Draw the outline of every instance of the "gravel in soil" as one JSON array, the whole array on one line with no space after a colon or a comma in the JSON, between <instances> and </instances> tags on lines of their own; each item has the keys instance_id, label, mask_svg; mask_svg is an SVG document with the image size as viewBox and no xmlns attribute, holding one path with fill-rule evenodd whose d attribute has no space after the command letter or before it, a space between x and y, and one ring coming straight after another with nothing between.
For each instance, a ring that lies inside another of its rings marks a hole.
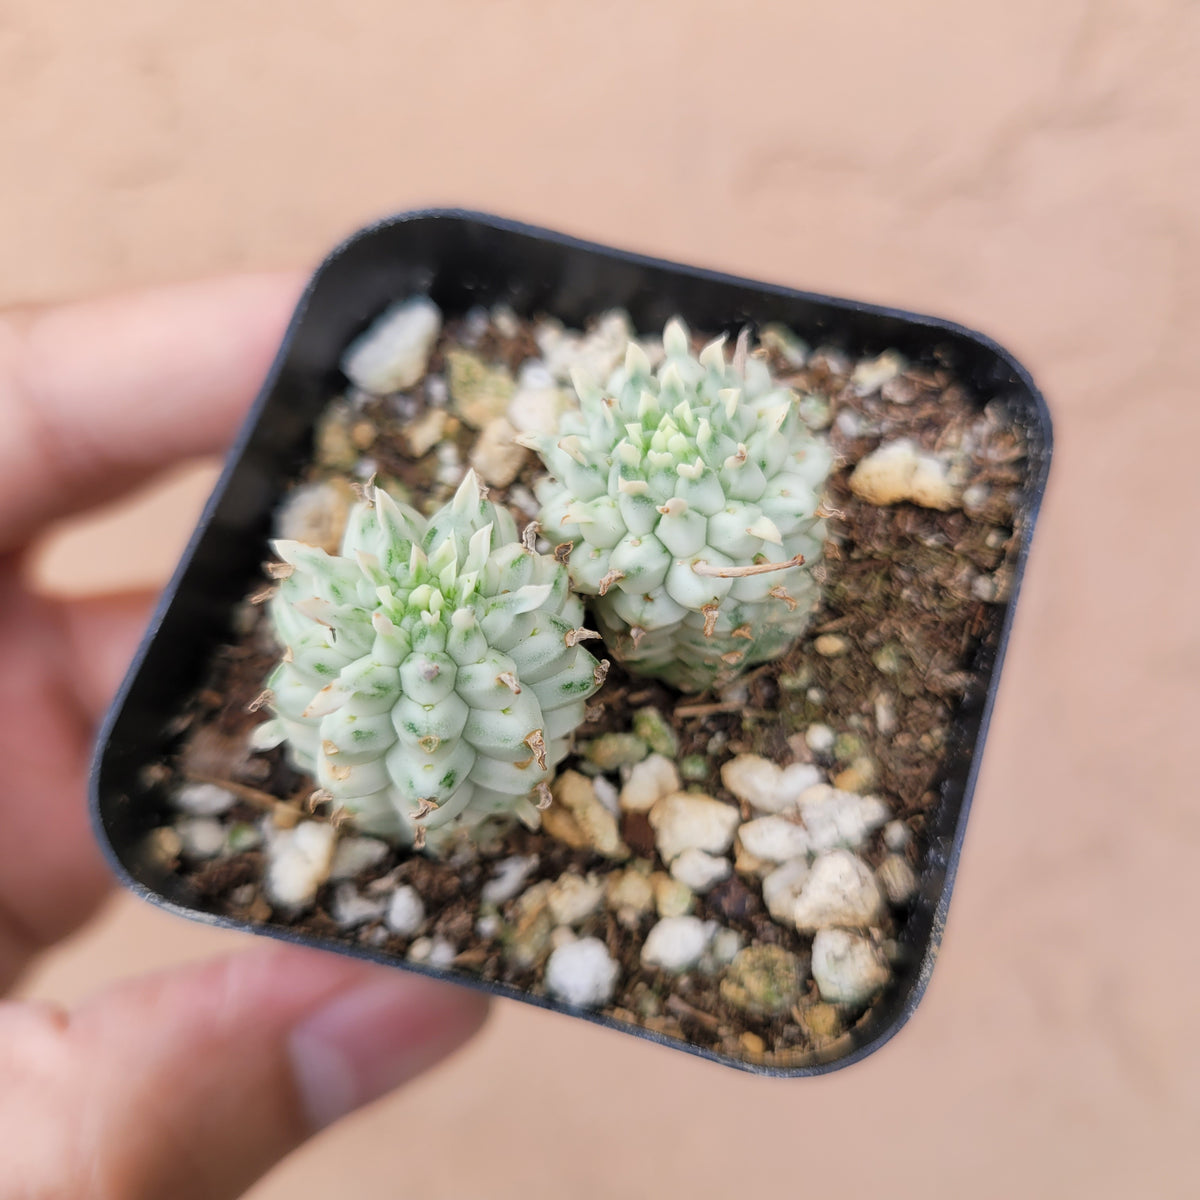
<instances>
[{"instance_id":1,"label":"gravel in soil","mask_svg":"<svg viewBox=\"0 0 1200 1200\"><path fill-rule=\"evenodd\" d=\"M769 341L773 369L827 428L837 456L824 501L829 512L822 602L807 633L785 658L756 668L719 694L685 698L656 682L632 678L614 664L562 769L602 778L613 795L629 775L629 765L601 772L585 752L604 733L658 738L683 771L682 786L739 807L742 820L760 816L723 785L721 767L740 754L754 754L779 764L810 763L839 791L880 796L907 831L873 829L858 850L871 869L897 848L919 877L925 849L924 826L936 804L956 715L983 684L1010 585L1017 515L1029 471L1022 438L998 403L982 409L948 370L892 362L856 363L834 350L809 355L800 367L782 342ZM862 1004L825 1003L811 972L813 938L771 918L761 883L771 866L739 855L733 871L701 895L670 880L645 813L624 812L619 832L630 857L619 862L520 827L442 862L392 848L349 881L322 883L312 906L296 914L271 907L263 887L266 851L245 833L198 862L169 839L161 842L195 907L257 924L282 925L320 938L366 946L385 956L448 965L449 972L543 996L545 962L555 946L573 938L598 938L621 970L606 1015L741 1061L785 1067L838 1058L853 1045L852 1031L888 993ZM470 459L479 433L456 410L445 381L448 352L470 351L482 363L513 375L539 353L536 324L504 312L447 322L422 382L406 395L378 398L352 393L332 399L316 431L313 461L298 484L345 485L371 477L426 512L446 501ZM220 820L225 830L289 829L304 820L341 821L310 799L315 783L287 766L281 750L251 753L247 736L260 719L254 705L278 653L261 606L261 580L238 613L238 635L215 654L206 682L175 720L180 749L170 762L146 769L146 784L162 797L188 782L219 783L234 795ZM901 439L947 464L959 501L946 512L905 503L877 508L850 489L854 466L878 447ZM609 887L629 871L640 873L657 899L641 907L601 904L556 930L544 898L564 874ZM672 903L705 924L708 947L695 964L675 973L644 964L645 938ZM383 899L405 884L417 890L427 914L418 934L393 933L382 910L351 926L338 917L338 888ZM770 947L775 976L800 981L786 1010L742 999L755 981L722 987L735 953L747 947ZM511 486L492 490L522 524L530 519L536 460L529 454ZM533 866L515 894L495 905L482 896L500 861L529 858ZM880 956L895 956L910 910L903 902L877 918L870 934ZM412 430L435 409L436 439L417 437Z\"/></svg>"}]
</instances>

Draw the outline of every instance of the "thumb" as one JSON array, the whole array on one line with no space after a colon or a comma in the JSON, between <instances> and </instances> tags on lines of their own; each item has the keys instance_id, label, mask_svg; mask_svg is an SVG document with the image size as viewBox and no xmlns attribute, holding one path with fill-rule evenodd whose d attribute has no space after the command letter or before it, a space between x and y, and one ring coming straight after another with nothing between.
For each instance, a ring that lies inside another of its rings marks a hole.
<instances>
[{"instance_id":1,"label":"thumb","mask_svg":"<svg viewBox=\"0 0 1200 1200\"><path fill-rule=\"evenodd\" d=\"M465 990L319 953L280 946L122 985L84 1006L73 1018L42 1004L0 1004L0 1128L5 1128L5 1177L17 1181L15 1196L97 1196L117 1200L170 1196L174 1200L218 1200L239 1195L267 1169L321 1127L408 1080L448 1054L482 1025L487 1002Z\"/></svg>"}]
</instances>

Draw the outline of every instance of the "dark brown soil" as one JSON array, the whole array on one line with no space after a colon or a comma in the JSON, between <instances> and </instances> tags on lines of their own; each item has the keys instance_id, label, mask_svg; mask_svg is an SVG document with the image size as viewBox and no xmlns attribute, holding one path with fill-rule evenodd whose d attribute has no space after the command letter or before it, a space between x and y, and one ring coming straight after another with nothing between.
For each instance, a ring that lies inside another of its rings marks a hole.
<instances>
[{"instance_id":1,"label":"dark brown soil","mask_svg":"<svg viewBox=\"0 0 1200 1200\"><path fill-rule=\"evenodd\" d=\"M592 704L582 737L629 729L633 710L651 705L665 715L679 740L679 761L698 755L704 762L683 784L736 804L720 781L720 765L739 752L755 752L782 762L813 759L803 731L818 722L838 733L833 749L817 760L839 787L881 795L915 835L905 853L919 874L924 852L922 830L935 804L954 716L977 681L971 667L997 641L1015 545L1014 510L1028 476L1022 441L1000 411L981 410L946 370L909 368L875 394L860 398L848 383L853 362L820 353L799 373L776 360L775 371L799 391L824 396L831 407L830 439L839 456L826 498L831 509L823 602L809 632L785 659L755 669L723 696L681 697L662 684L631 678L615 666ZM787 1067L835 1058L851 1044L848 1033L868 1012L819 1006L814 982L791 1015L773 1020L749 1017L720 998L720 973L671 976L641 966L640 944L658 917L652 910L631 930L603 906L576 930L602 939L621 966L621 983L608 1015L738 1059ZM182 750L156 782L220 781L240 796L227 821L255 822L268 810L281 826L305 817L313 782L288 768L280 751L250 755L246 735L261 718L249 710L277 656L260 608L245 605L241 637L216 655L207 683L181 715ZM536 854L540 863L524 887L571 872L602 876L625 866L570 847L546 835L517 828L473 858L447 865L397 850L355 882L369 896L372 880L411 884L422 894L430 918L422 935L442 936L459 948L452 971L541 995L540 967L517 967L505 952L504 938L480 939L475 932L481 892L498 858ZM344 477L354 455L368 455L382 479L396 481L424 508L441 502L450 489L437 483L437 453L410 458L402 434L415 409L384 399L356 406L339 400L330 408L307 479ZM261 890L264 853L255 848L182 871L200 908L256 923L283 924L404 959L410 945L378 920L342 931L328 911L332 887L323 888L314 909L294 920L272 911ZM959 447L967 469L966 508L942 513L909 505L875 508L852 495L847 480L854 463L880 443L900 436L935 450ZM747 944L779 944L807 961L812 940L774 922L764 910L758 879L735 874L696 901L695 914L741 932ZM493 323L474 343L477 353L512 369L537 350L528 325L521 323L515 336L503 336ZM647 819L625 816L621 834L633 852L661 871ZM446 430L465 462L476 433L452 416ZM822 633L843 638L843 652L825 657L812 647ZM892 946L901 945L906 910L892 911ZM874 866L885 854L878 833L862 854ZM514 899L499 912L506 929L516 920ZM518 482L528 487L536 476L531 458ZM440 346L453 343L462 326L450 323ZM434 376L442 361L440 348L430 367Z\"/></svg>"}]
</instances>

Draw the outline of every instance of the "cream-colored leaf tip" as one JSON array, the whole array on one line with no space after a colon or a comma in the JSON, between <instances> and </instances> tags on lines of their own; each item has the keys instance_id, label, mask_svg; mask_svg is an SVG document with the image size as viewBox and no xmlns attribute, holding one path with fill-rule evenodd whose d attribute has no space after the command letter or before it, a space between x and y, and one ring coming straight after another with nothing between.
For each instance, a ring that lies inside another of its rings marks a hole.
<instances>
[{"instance_id":1,"label":"cream-colored leaf tip","mask_svg":"<svg viewBox=\"0 0 1200 1200\"><path fill-rule=\"evenodd\" d=\"M538 452L550 477L538 489L545 535L558 543L572 543L569 565L573 588L587 596L610 651L635 673L655 676L685 691L699 691L726 681L749 666L782 655L806 626L819 593L812 569L822 555L824 527L817 510L832 458L828 445L803 422L794 392L776 383L760 353L748 354L748 336L744 334L730 359L720 338L694 356L684 322L673 318L663 331L664 360L656 372L637 343L630 341L623 364L605 382L574 375L580 408L564 413L554 434L529 434L523 442Z\"/></svg>"},{"instance_id":2,"label":"cream-colored leaf tip","mask_svg":"<svg viewBox=\"0 0 1200 1200\"><path fill-rule=\"evenodd\" d=\"M285 743L291 764L312 774L331 803L354 815L360 829L406 843L441 849L458 833L498 817L515 816L534 826L550 794L547 784L603 675L603 666L580 644L583 609L561 564L528 548L508 512L485 499L471 471L451 501L427 520L374 487L352 512L338 555L298 541L276 541L278 589L269 610L283 656L268 681L267 700L275 716L255 732L257 747Z\"/></svg>"}]
</instances>

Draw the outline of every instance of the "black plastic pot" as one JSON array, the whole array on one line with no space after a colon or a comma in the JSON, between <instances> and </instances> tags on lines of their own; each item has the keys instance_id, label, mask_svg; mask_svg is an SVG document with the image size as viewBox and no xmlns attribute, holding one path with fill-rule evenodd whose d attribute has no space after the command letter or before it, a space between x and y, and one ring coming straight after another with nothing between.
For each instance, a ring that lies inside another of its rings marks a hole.
<instances>
[{"instance_id":1,"label":"black plastic pot","mask_svg":"<svg viewBox=\"0 0 1200 1200\"><path fill-rule=\"evenodd\" d=\"M676 312L696 329L735 331L747 322L781 321L812 344L834 344L857 356L895 347L915 363L950 366L983 403L1000 397L1013 421L1022 427L1030 449L1019 553L998 647L973 665L983 683L961 706L942 775L939 806L929 823L917 901L902 934L911 954L884 1000L853 1033L853 1045L836 1060L793 1068L757 1067L591 1013L574 1014L742 1068L777 1075L819 1075L863 1058L888 1040L911 1014L925 989L937 953L1020 581L1051 458L1051 423L1044 402L1025 369L994 341L939 319L815 295L630 254L494 217L455 210L430 210L401 215L361 231L336 250L317 271L299 303L271 372L228 458L228 462L103 727L90 778L94 822L114 869L133 892L167 909L214 925L244 929L390 963L570 1013L575 1011L512 988L408 963L366 948L246 923L190 908L180 880L149 863L139 849L147 832L168 818L160 800L140 782L142 769L172 751L169 719L199 685L212 651L231 636L232 611L259 579L272 513L286 485L309 457L314 419L340 384L339 358L346 345L390 302L413 292L427 293L450 315L481 303L506 302L520 313L545 312L576 328L599 311L623 306L639 329L658 329Z\"/></svg>"}]
</instances>

